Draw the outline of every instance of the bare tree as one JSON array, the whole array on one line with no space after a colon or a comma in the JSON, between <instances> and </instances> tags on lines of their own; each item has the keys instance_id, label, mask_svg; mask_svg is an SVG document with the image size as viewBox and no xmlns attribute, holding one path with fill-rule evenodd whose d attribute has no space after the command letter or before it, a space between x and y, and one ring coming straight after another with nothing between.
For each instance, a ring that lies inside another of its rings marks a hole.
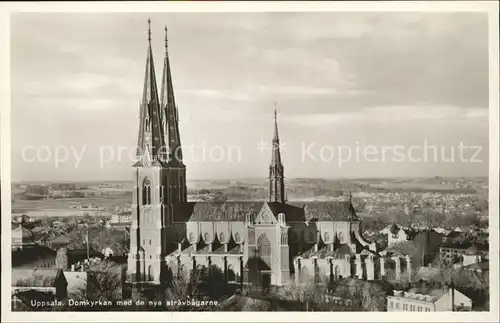
<instances>
[{"instance_id":1,"label":"bare tree","mask_svg":"<svg viewBox=\"0 0 500 323\"><path fill-rule=\"evenodd\" d=\"M113 266L108 262L104 261L92 268L87 273L87 298L90 300L98 300L113 301L120 300L122 296L122 282L121 267Z\"/></svg>"},{"instance_id":2,"label":"bare tree","mask_svg":"<svg viewBox=\"0 0 500 323\"><path fill-rule=\"evenodd\" d=\"M60 248L59 248L56 255L55 264L57 269L66 270L68 269L68 251L66 247L64 246Z\"/></svg>"}]
</instances>

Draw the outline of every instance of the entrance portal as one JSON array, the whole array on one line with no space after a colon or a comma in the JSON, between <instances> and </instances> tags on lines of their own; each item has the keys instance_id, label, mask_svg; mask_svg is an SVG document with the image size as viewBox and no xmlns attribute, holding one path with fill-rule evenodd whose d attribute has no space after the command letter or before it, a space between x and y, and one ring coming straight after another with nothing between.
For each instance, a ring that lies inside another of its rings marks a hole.
<instances>
[{"instance_id":1,"label":"entrance portal","mask_svg":"<svg viewBox=\"0 0 500 323\"><path fill-rule=\"evenodd\" d=\"M263 273L265 274L261 274L262 288L265 290L269 290L271 283L271 274L267 273Z\"/></svg>"}]
</instances>

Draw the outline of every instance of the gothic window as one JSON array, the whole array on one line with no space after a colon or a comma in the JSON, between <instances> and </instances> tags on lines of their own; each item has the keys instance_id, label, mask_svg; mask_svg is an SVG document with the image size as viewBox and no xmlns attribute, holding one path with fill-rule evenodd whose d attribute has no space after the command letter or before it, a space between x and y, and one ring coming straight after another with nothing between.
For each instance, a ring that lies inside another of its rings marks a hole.
<instances>
[{"instance_id":1,"label":"gothic window","mask_svg":"<svg viewBox=\"0 0 500 323\"><path fill-rule=\"evenodd\" d=\"M240 242L241 238L240 239L240 234L238 233L236 233L234 237L235 242L238 243Z\"/></svg>"},{"instance_id":2,"label":"gothic window","mask_svg":"<svg viewBox=\"0 0 500 323\"><path fill-rule=\"evenodd\" d=\"M142 195L142 199L143 205L150 205L151 203L151 184L149 178L146 178L143 183Z\"/></svg>"},{"instance_id":3,"label":"gothic window","mask_svg":"<svg viewBox=\"0 0 500 323\"><path fill-rule=\"evenodd\" d=\"M151 281L152 279L153 281L153 269L151 265L148 268L148 275L147 280Z\"/></svg>"},{"instance_id":4,"label":"gothic window","mask_svg":"<svg viewBox=\"0 0 500 323\"><path fill-rule=\"evenodd\" d=\"M219 235L219 240L222 244L225 240L225 237L223 232L222 231Z\"/></svg>"},{"instance_id":5,"label":"gothic window","mask_svg":"<svg viewBox=\"0 0 500 323\"><path fill-rule=\"evenodd\" d=\"M264 262L270 266L271 262L271 244L269 239L266 234L262 234L258 239L257 243L258 245L258 253L260 257Z\"/></svg>"},{"instance_id":6,"label":"gothic window","mask_svg":"<svg viewBox=\"0 0 500 323\"><path fill-rule=\"evenodd\" d=\"M343 239L343 232L339 232L338 234L338 238L340 242L341 242L345 241Z\"/></svg>"},{"instance_id":7,"label":"gothic window","mask_svg":"<svg viewBox=\"0 0 500 323\"><path fill-rule=\"evenodd\" d=\"M189 235L189 241L192 243L194 243L195 239L194 233L192 231Z\"/></svg>"},{"instance_id":8,"label":"gothic window","mask_svg":"<svg viewBox=\"0 0 500 323\"><path fill-rule=\"evenodd\" d=\"M179 191L180 198L181 200L184 192L183 191L183 177L182 175L180 176Z\"/></svg>"},{"instance_id":9,"label":"gothic window","mask_svg":"<svg viewBox=\"0 0 500 323\"><path fill-rule=\"evenodd\" d=\"M148 132L150 131L150 122L149 118L146 118L145 121L145 131Z\"/></svg>"},{"instance_id":10,"label":"gothic window","mask_svg":"<svg viewBox=\"0 0 500 323\"><path fill-rule=\"evenodd\" d=\"M208 233L205 233L204 235L204 239L205 243L209 243L210 237Z\"/></svg>"},{"instance_id":11,"label":"gothic window","mask_svg":"<svg viewBox=\"0 0 500 323\"><path fill-rule=\"evenodd\" d=\"M227 280L231 282L231 281L235 281L236 278L235 275L234 267L231 265L229 265L228 268L227 276Z\"/></svg>"},{"instance_id":12,"label":"gothic window","mask_svg":"<svg viewBox=\"0 0 500 323\"><path fill-rule=\"evenodd\" d=\"M324 235L324 242L328 242L329 240L329 236L328 232L325 232Z\"/></svg>"}]
</instances>

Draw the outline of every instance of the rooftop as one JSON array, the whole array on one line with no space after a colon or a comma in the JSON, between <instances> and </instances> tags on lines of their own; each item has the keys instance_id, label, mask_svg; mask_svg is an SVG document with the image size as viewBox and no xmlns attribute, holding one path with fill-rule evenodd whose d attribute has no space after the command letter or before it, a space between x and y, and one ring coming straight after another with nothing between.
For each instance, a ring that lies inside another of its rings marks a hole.
<instances>
[{"instance_id":1,"label":"rooftop","mask_svg":"<svg viewBox=\"0 0 500 323\"><path fill-rule=\"evenodd\" d=\"M297 202L282 204L281 203L257 201L230 201L228 202L195 202L181 203L174 206L176 210L175 215L175 220L180 222L195 221L237 221L244 222L247 215L252 216L256 216L262 208L267 206L272 214L277 218L279 213L284 213L287 222L318 221L359 221L352 204L348 201Z\"/></svg>"}]
</instances>

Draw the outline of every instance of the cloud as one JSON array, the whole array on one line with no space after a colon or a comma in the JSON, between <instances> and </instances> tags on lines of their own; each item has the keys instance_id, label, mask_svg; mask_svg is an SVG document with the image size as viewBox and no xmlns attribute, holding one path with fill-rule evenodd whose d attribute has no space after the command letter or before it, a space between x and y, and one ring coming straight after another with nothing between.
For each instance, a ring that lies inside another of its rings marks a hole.
<instances>
[{"instance_id":1,"label":"cloud","mask_svg":"<svg viewBox=\"0 0 500 323\"><path fill-rule=\"evenodd\" d=\"M352 112L348 113L344 112L338 113L319 113L304 115L283 116L285 121L308 126L317 126L333 124L361 124L365 123L370 124L392 124L399 122L428 122L443 121L450 123L456 120L476 119L483 118L487 123L488 111L480 108L473 108L463 109L458 107L446 106L433 106L424 105L420 106L387 106L366 108L360 111Z\"/></svg>"},{"instance_id":2,"label":"cloud","mask_svg":"<svg viewBox=\"0 0 500 323\"><path fill-rule=\"evenodd\" d=\"M165 22L169 27L169 49L176 99L179 109L183 141L211 138L222 145L241 140L241 145L254 146L254 137L271 131L273 102L277 102L284 134L296 139L368 137L394 138L403 141L422 137L422 130L441 138L461 136L477 129L479 139L487 141L488 109L488 17L478 13L327 12L291 13L172 13L106 13L100 14L42 13L19 13L12 18L11 69L13 145L22 145L36 139L56 140L64 134L66 142L120 140L135 144L147 46L147 18L152 18L153 48L158 83L160 84L164 52L163 29ZM17 175L22 176L23 168L35 165L17 166ZM213 177L225 171L213 166ZM56 171L45 176L59 176ZM302 170L315 168L301 165Z\"/></svg>"}]
</instances>

